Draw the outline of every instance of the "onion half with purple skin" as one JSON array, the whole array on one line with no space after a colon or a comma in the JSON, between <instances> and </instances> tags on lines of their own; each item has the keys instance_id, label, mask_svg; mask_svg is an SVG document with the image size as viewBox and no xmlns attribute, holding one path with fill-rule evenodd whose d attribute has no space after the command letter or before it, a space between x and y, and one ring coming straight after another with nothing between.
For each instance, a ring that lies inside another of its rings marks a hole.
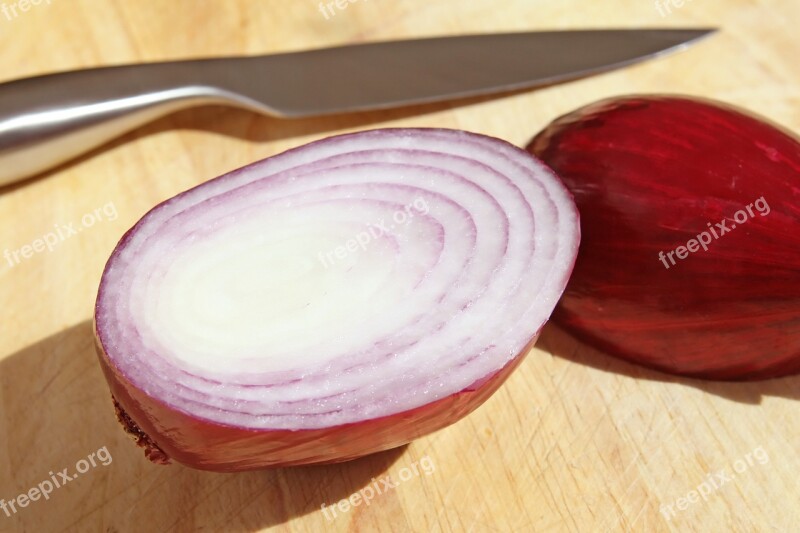
<instances>
[{"instance_id":1,"label":"onion half with purple skin","mask_svg":"<svg viewBox=\"0 0 800 533\"><path fill-rule=\"evenodd\" d=\"M584 231L576 267L552 320L599 350L663 371L707 379L754 380L800 373L800 140L794 134L740 109L722 103L690 97L663 95L620 96L591 104L553 121L529 143L529 150L555 170L575 196Z\"/></svg>"},{"instance_id":2,"label":"onion half with purple skin","mask_svg":"<svg viewBox=\"0 0 800 533\"><path fill-rule=\"evenodd\" d=\"M386 129L332 137L263 160L186 191L152 209L120 240L103 273L96 306L95 323L98 352L122 422L157 463L172 459L195 468L222 471L344 461L400 445L455 422L482 404L502 383L532 345L567 284L579 243L578 215L568 191L548 168L524 151L498 139L460 131L437 129Z\"/></svg>"}]
</instances>

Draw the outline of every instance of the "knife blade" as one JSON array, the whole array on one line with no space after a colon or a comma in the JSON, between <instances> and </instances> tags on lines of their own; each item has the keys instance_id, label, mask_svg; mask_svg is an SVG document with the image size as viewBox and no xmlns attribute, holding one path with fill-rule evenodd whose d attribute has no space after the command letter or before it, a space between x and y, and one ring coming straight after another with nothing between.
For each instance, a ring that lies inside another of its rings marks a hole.
<instances>
[{"instance_id":1,"label":"knife blade","mask_svg":"<svg viewBox=\"0 0 800 533\"><path fill-rule=\"evenodd\" d=\"M278 117L295 118L399 107L543 86L597 74L680 49L716 30L712 29L647 29L643 30L586 30L456 36L361 44L252 57L231 57L107 67L45 75L0 84L0 186L40 173L161 116L188 107L210 103L227 104Z\"/></svg>"}]
</instances>

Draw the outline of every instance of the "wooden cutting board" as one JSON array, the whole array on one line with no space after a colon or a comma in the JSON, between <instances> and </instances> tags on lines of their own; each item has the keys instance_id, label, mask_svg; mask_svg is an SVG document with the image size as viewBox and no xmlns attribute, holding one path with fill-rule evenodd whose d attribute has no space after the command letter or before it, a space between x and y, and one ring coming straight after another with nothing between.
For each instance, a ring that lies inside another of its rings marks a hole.
<instances>
[{"instance_id":1,"label":"wooden cutting board","mask_svg":"<svg viewBox=\"0 0 800 533\"><path fill-rule=\"evenodd\" d=\"M720 26L723 32L683 53L590 79L514 96L340 117L286 122L219 107L189 110L158 121L42 178L0 191L0 249L15 250L71 223L83 230L12 266L0 257L0 499L11 500L66 471L86 471L8 517L0 509L0 531L225 531L245 533L272 528L290 531L797 531L800 523L800 378L748 384L712 383L672 377L623 363L575 342L556 328L547 328L538 346L497 394L469 418L406 447L342 465L224 475L151 465L116 425L106 387L93 354L90 315L101 270L116 241L148 208L184 189L249 162L333 133L385 126L432 126L461 128L496 136L523 145L551 119L589 102L609 96L637 92L685 93L721 99L748 108L800 132L800 4L794 0L672 0L667 14L665 0L505 1L361 0L325 18L316 0L161 1L7 0L0 7L0 79L6 80L59 70L131 62L284 51L372 40L476 32L599 27ZM388 476L396 486L346 511L320 511Z\"/></svg>"}]
</instances>

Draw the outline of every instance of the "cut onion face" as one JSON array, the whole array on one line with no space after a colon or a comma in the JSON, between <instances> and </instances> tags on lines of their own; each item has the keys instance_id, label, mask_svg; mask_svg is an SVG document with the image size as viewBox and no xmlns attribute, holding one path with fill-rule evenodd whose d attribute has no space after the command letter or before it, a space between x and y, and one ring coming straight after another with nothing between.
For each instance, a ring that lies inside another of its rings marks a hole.
<instances>
[{"instance_id":1,"label":"cut onion face","mask_svg":"<svg viewBox=\"0 0 800 533\"><path fill-rule=\"evenodd\" d=\"M123 423L156 462L172 459L195 468L228 471L283 465L337 462L398 446L461 419L492 394L531 347L565 287L575 259L579 238L578 214L568 192L550 170L526 152L497 139L454 130L387 129L333 137L289 151L235 171L176 196L151 210L123 237L108 262L101 281L95 317L99 356Z\"/></svg>"},{"instance_id":2,"label":"cut onion face","mask_svg":"<svg viewBox=\"0 0 800 533\"><path fill-rule=\"evenodd\" d=\"M763 121L722 104L682 97L634 96L603 100L555 120L531 142L529 149L557 172L576 198L584 231L579 256L569 284L552 320L589 343L611 354L664 371L712 379L745 380L775 377L800 372L800 142L791 135Z\"/></svg>"}]
</instances>

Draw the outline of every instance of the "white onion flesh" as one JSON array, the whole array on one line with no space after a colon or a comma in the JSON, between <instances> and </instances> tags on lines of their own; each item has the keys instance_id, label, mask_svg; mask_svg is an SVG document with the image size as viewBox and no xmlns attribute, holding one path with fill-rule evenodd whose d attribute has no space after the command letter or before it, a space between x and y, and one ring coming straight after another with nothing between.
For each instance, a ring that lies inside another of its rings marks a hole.
<instances>
[{"instance_id":1,"label":"white onion flesh","mask_svg":"<svg viewBox=\"0 0 800 533\"><path fill-rule=\"evenodd\" d=\"M528 344L550 315L565 286L575 258L579 237L577 212L567 191L549 169L525 152L497 139L453 130L392 129L333 137L269 158L187 191L153 209L123 238L105 268L96 310L97 335L110 362L136 387L176 409L213 422L255 429L309 429L329 427L402 412L459 392L502 368Z\"/></svg>"}]
</instances>

